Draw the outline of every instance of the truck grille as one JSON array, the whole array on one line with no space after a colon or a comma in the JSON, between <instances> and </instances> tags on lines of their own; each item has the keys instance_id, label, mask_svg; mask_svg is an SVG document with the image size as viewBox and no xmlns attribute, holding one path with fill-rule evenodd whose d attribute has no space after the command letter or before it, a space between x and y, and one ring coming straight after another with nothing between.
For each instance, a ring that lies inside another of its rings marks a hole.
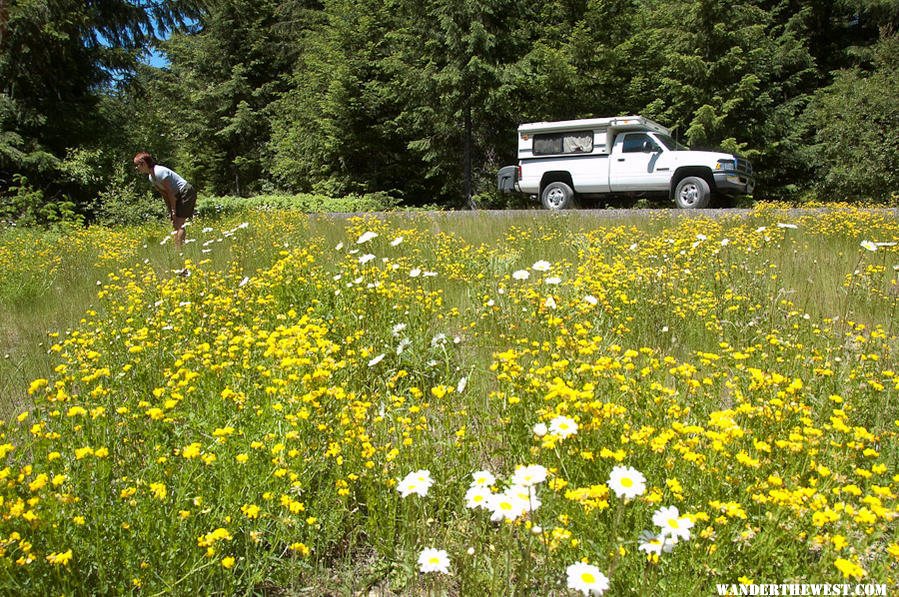
<instances>
[{"instance_id":1,"label":"truck grille","mask_svg":"<svg viewBox=\"0 0 899 597\"><path fill-rule=\"evenodd\" d=\"M745 176L752 176L753 170L751 164L748 160L740 158L736 158L736 170L737 174Z\"/></svg>"}]
</instances>

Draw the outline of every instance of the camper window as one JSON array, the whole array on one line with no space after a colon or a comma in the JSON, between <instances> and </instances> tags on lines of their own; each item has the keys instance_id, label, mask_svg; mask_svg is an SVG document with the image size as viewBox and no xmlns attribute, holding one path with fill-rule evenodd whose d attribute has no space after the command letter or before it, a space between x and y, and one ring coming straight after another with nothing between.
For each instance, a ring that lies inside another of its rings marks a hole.
<instances>
[{"instance_id":1,"label":"camper window","mask_svg":"<svg viewBox=\"0 0 899 597\"><path fill-rule=\"evenodd\" d=\"M590 153L593 149L593 131L572 131L574 132L558 133L538 134L534 136L534 142L533 151L534 155L546 155L580 153Z\"/></svg>"}]
</instances>

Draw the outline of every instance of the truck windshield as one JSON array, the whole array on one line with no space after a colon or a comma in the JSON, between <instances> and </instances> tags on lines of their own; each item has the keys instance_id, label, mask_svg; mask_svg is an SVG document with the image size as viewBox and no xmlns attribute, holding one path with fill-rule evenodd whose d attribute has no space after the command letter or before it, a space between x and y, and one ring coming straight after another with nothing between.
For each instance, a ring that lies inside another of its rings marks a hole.
<instances>
[{"instance_id":1,"label":"truck windshield","mask_svg":"<svg viewBox=\"0 0 899 597\"><path fill-rule=\"evenodd\" d=\"M674 151L689 151L689 148L684 145L677 142L671 136L663 134L655 134L656 138L669 150Z\"/></svg>"}]
</instances>

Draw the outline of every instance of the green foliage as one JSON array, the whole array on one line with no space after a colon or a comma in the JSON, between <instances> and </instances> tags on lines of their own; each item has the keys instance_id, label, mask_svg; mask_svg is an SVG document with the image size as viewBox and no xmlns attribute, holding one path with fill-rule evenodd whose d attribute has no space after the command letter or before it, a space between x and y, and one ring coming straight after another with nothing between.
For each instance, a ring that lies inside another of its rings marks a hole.
<instances>
[{"instance_id":1,"label":"green foliage","mask_svg":"<svg viewBox=\"0 0 899 597\"><path fill-rule=\"evenodd\" d=\"M533 3L516 0L470 0L427 3L408 1L397 3L404 22L396 32L397 45L391 69L392 81L390 88L401 100L402 108L395 121L408 139L407 147L423 164L423 178L435 192L450 200L467 200L472 194L492 187L496 169L500 164L496 149L514 143L514 133L500 139L497 133L518 125L518 117L510 108L510 81L520 59L527 51L534 35L531 18Z\"/></svg>"},{"instance_id":2,"label":"green foliage","mask_svg":"<svg viewBox=\"0 0 899 597\"><path fill-rule=\"evenodd\" d=\"M145 69L133 92L143 96L146 107L140 111L138 127L159 162L168 164L199 188L209 193L246 195L259 192L270 171L270 157L267 148L271 135L272 118L269 112L272 102L285 91L282 78L289 73L302 45L291 37L292 30L276 26L287 8L274 1L228 0L210 3L200 31L194 34L177 34L161 45L171 63L167 69ZM292 11L300 11L298 2L290 5Z\"/></svg>"},{"instance_id":3,"label":"green foliage","mask_svg":"<svg viewBox=\"0 0 899 597\"><path fill-rule=\"evenodd\" d=\"M198 198L197 213L204 218L224 217L248 210L291 210L308 213L323 212L354 213L395 210L400 205L400 200L383 193L371 193L338 197L315 194L303 194L289 195L283 194L259 195L248 198L232 196L210 197Z\"/></svg>"},{"instance_id":4,"label":"green foliage","mask_svg":"<svg viewBox=\"0 0 899 597\"><path fill-rule=\"evenodd\" d=\"M882 40L875 49L875 70L867 72L857 68L840 71L831 85L818 91L805 116L808 124L815 133L815 144L810 157L819 172L819 188L823 193L838 197L855 199L868 198L887 199L899 186L899 139L894 132L899 128L899 105L896 101L899 91L899 35Z\"/></svg>"},{"instance_id":5,"label":"green foliage","mask_svg":"<svg viewBox=\"0 0 899 597\"><path fill-rule=\"evenodd\" d=\"M160 220L166 218L167 210L163 201L158 195L140 186L123 163L117 163L114 167L113 173L104 189L98 193L94 211L97 223L109 225L138 225L149 220Z\"/></svg>"},{"instance_id":6,"label":"green foliage","mask_svg":"<svg viewBox=\"0 0 899 597\"><path fill-rule=\"evenodd\" d=\"M71 201L63 199L46 199L42 190L33 187L25 176L19 174L15 174L8 193L0 195L0 225L55 227L64 227L82 224L83 218L75 211L75 204Z\"/></svg>"},{"instance_id":7,"label":"green foliage","mask_svg":"<svg viewBox=\"0 0 899 597\"><path fill-rule=\"evenodd\" d=\"M330 0L325 2L321 17L311 33L303 38L305 45L291 77L289 90L274 105L273 134L270 150L273 156L272 173L280 188L333 195L402 189L408 193L421 193L422 164L406 150L408 134L394 121L401 107L397 93L388 87L392 77L389 71L396 42L397 17L386 4L370 0Z\"/></svg>"},{"instance_id":8,"label":"green foliage","mask_svg":"<svg viewBox=\"0 0 899 597\"><path fill-rule=\"evenodd\" d=\"M527 209L532 209L538 204L527 196L519 194L505 194L494 191L476 194L472 198L472 202L476 209L516 209L520 210Z\"/></svg>"},{"instance_id":9,"label":"green foliage","mask_svg":"<svg viewBox=\"0 0 899 597\"><path fill-rule=\"evenodd\" d=\"M10 182L12 172L23 173L44 189L57 183L55 167L70 147L89 146L102 137L107 124L98 108L107 85L117 77L125 77L133 72L138 58L161 33L182 22L184 17L198 17L200 13L194 0L148 3L144 5L124 0L98 0L93 2L32 0L25 2L4 3L0 9L0 129L0 181Z\"/></svg>"},{"instance_id":10,"label":"green foliage","mask_svg":"<svg viewBox=\"0 0 899 597\"><path fill-rule=\"evenodd\" d=\"M611 0L526 2L522 0L438 0L433 2L356 0L236 0L152 2L145 6L122 0L85 3L34 1L10 4L0 27L0 189L11 186L13 173L22 173L49 197L68 196L91 217L97 217L92 199L105 192L103 204L113 205L120 190L124 199L105 218L134 219L122 209L135 203L116 167L140 150L148 150L208 194L246 195L282 190L334 196L385 192L411 205L436 200L445 205L466 206L472 196L492 192L497 168L515 161L515 130L521 122L639 113L659 121L696 148L720 148L750 157L758 174L757 196L794 199L814 188L881 198L897 188L889 176L860 187L855 174L839 166L838 147L823 147L817 127L829 112L863 122L870 105L841 101L858 79L876 95L879 80L891 84L880 48L899 26L899 0ZM892 150L873 132L853 139L859 151L889 165ZM163 69L138 64L149 49L162 49L170 62ZM160 29L176 31L163 42Z\"/></svg>"}]
</instances>

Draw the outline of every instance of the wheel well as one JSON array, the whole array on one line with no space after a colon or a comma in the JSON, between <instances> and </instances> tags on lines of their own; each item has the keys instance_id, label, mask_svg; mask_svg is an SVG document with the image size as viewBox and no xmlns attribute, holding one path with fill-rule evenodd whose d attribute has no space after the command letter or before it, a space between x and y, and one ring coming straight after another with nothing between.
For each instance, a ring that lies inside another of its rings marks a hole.
<instances>
[{"instance_id":1,"label":"wheel well","mask_svg":"<svg viewBox=\"0 0 899 597\"><path fill-rule=\"evenodd\" d=\"M544 174L541 180L540 187L541 196L544 188L551 183L556 182L562 182L566 184L574 190L572 178L570 173L566 171L552 171L544 173Z\"/></svg>"},{"instance_id":2,"label":"wheel well","mask_svg":"<svg viewBox=\"0 0 899 597\"><path fill-rule=\"evenodd\" d=\"M693 166L695 167L686 167L676 170L671 180L670 193L670 198L673 199L675 190L678 184L686 177L695 176L704 179L708 184L711 191L715 191L715 184L711 169L707 167Z\"/></svg>"}]
</instances>

